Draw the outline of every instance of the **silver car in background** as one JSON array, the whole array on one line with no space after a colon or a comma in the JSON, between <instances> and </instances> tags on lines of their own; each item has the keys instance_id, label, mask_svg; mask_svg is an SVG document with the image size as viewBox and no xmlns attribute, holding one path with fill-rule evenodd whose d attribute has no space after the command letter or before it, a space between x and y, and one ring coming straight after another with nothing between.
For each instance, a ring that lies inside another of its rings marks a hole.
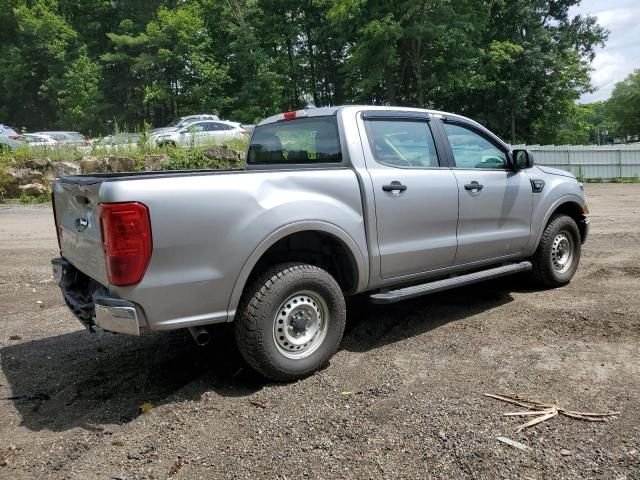
<instances>
[{"instance_id":1,"label":"silver car in background","mask_svg":"<svg viewBox=\"0 0 640 480\"><path fill-rule=\"evenodd\" d=\"M57 143L65 145L69 145L78 147L83 146L89 146L90 144L89 140L82 134L78 132L70 131L41 131L33 133L36 135L44 135L53 138Z\"/></svg>"},{"instance_id":2,"label":"silver car in background","mask_svg":"<svg viewBox=\"0 0 640 480\"><path fill-rule=\"evenodd\" d=\"M150 133L153 134L164 132L176 131L192 123L199 121L208 120L212 120L216 121L220 118L214 114L197 114L195 115L183 116L176 119L165 127L156 128L152 129Z\"/></svg>"},{"instance_id":3,"label":"silver car in background","mask_svg":"<svg viewBox=\"0 0 640 480\"><path fill-rule=\"evenodd\" d=\"M241 139L249 136L246 129L242 127L240 123L221 120L216 121L199 121L191 123L178 130L155 133L150 136L149 143L153 146L179 146L183 147L192 146L205 146L232 139Z\"/></svg>"},{"instance_id":4,"label":"silver car in background","mask_svg":"<svg viewBox=\"0 0 640 480\"><path fill-rule=\"evenodd\" d=\"M25 141L24 136L18 133L13 129L5 125L0 124L0 151L7 150L11 151L20 146L25 145Z\"/></svg>"},{"instance_id":5,"label":"silver car in background","mask_svg":"<svg viewBox=\"0 0 640 480\"><path fill-rule=\"evenodd\" d=\"M54 147L59 144L54 138L48 135L40 134L24 134L25 139L29 146L30 147Z\"/></svg>"}]
</instances>

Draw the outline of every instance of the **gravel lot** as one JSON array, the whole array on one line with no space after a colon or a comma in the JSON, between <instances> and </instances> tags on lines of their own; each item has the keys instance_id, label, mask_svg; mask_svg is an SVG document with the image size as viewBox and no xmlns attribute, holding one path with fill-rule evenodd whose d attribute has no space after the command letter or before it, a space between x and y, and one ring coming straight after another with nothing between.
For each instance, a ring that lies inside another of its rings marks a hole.
<instances>
[{"instance_id":1,"label":"gravel lot","mask_svg":"<svg viewBox=\"0 0 640 480\"><path fill-rule=\"evenodd\" d=\"M578 274L568 287L547 291L531 290L523 279L508 278L387 307L352 304L342 348L327 368L306 380L289 384L269 384L244 367L225 330L220 330L212 346L198 349L188 334L180 332L136 338L87 333L64 306L58 289L50 279L49 261L56 253L55 232L48 207L0 207L0 478L15 479L51 478L92 479L236 478L241 479L519 478L532 479L565 478L640 479L640 185L587 185L593 227ZM559 417L517 434L514 429L523 420L501 415L517 408L482 396L483 392L519 394L585 411L621 410L621 415L605 423L591 423ZM523 451L496 441L498 435L510 438L531 447ZM139 407L146 402L155 407L139 415Z\"/></svg>"}]
</instances>

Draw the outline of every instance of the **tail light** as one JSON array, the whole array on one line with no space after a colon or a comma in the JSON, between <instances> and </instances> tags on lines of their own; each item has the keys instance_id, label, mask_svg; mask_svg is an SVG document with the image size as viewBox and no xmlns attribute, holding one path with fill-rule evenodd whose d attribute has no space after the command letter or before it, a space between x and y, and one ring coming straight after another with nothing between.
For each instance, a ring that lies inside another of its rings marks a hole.
<instances>
[{"instance_id":1,"label":"tail light","mask_svg":"<svg viewBox=\"0 0 640 480\"><path fill-rule=\"evenodd\" d=\"M15 141L24 141L25 139L25 137L24 136L14 135L9 135L8 138Z\"/></svg>"},{"instance_id":2,"label":"tail light","mask_svg":"<svg viewBox=\"0 0 640 480\"><path fill-rule=\"evenodd\" d=\"M109 284L117 286L124 286L135 285L141 281L145 273L151 257L152 249L152 236L148 209L144 204L136 202L100 204L100 221L103 247Z\"/></svg>"},{"instance_id":3,"label":"tail light","mask_svg":"<svg viewBox=\"0 0 640 480\"><path fill-rule=\"evenodd\" d=\"M245 137L248 136L248 132L245 130L240 130L240 134Z\"/></svg>"}]
</instances>

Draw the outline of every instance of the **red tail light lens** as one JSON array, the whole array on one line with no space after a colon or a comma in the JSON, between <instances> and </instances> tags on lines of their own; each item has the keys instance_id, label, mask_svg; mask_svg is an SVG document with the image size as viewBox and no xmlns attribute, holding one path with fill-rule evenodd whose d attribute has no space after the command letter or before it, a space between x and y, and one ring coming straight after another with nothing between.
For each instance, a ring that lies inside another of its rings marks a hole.
<instances>
[{"instance_id":1,"label":"red tail light lens","mask_svg":"<svg viewBox=\"0 0 640 480\"><path fill-rule=\"evenodd\" d=\"M109 283L116 286L127 286L139 283L145 274L152 252L152 236L148 209L144 204L136 202L100 204L100 220L103 246Z\"/></svg>"},{"instance_id":2,"label":"red tail light lens","mask_svg":"<svg viewBox=\"0 0 640 480\"><path fill-rule=\"evenodd\" d=\"M297 118L297 112L295 111L291 111L289 112L285 112L283 115L284 120L293 120Z\"/></svg>"}]
</instances>

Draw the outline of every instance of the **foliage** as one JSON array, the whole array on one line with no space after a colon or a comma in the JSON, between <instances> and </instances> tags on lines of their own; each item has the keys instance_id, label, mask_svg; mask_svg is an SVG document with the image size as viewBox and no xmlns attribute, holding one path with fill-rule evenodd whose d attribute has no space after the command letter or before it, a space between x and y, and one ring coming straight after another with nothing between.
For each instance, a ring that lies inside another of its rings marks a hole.
<instances>
[{"instance_id":1,"label":"foliage","mask_svg":"<svg viewBox=\"0 0 640 480\"><path fill-rule=\"evenodd\" d=\"M569 16L569 8L580 0L241 0L128 0L0 0L0 121L34 130L56 127L97 134L112 130L114 123L136 128L145 122L162 126L182 114L209 112L249 124L283 110L302 108L310 101L319 106L349 103L392 104L443 109L472 116L512 141L583 139L586 126L570 119L579 114L573 101L590 89L588 73L595 47L605 42L606 34L593 17Z\"/></svg>"},{"instance_id":2,"label":"foliage","mask_svg":"<svg viewBox=\"0 0 640 480\"><path fill-rule=\"evenodd\" d=\"M50 201L50 196L46 193L41 194L37 195L31 195L23 192L19 198L19 202L23 204L32 204L45 203Z\"/></svg>"},{"instance_id":3,"label":"foliage","mask_svg":"<svg viewBox=\"0 0 640 480\"><path fill-rule=\"evenodd\" d=\"M619 125L620 133L624 135L636 135L640 134L640 69L637 69L624 80L616 84L611 97L607 105L607 112L610 118Z\"/></svg>"}]
</instances>

